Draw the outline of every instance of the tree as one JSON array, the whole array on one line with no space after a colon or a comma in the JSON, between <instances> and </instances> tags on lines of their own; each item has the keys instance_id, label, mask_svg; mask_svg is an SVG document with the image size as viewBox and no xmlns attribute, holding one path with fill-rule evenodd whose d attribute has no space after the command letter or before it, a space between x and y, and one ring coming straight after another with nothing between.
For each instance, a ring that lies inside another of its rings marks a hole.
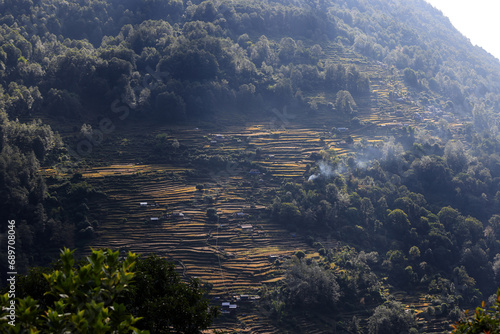
<instances>
[{"instance_id":1,"label":"tree","mask_svg":"<svg viewBox=\"0 0 500 334\"><path fill-rule=\"evenodd\" d=\"M211 1L203 1L197 8L195 12L194 19L197 20L210 22L214 20L215 20L217 14L217 10L214 5L215 4Z\"/></svg>"},{"instance_id":2,"label":"tree","mask_svg":"<svg viewBox=\"0 0 500 334\"><path fill-rule=\"evenodd\" d=\"M366 224L372 219L375 212L375 210L372 203L370 199L366 197L364 197L361 201L360 208L361 212L363 215Z\"/></svg>"},{"instance_id":3,"label":"tree","mask_svg":"<svg viewBox=\"0 0 500 334\"><path fill-rule=\"evenodd\" d=\"M416 87L418 86L418 81L417 76L414 70L410 69L411 68L406 68L404 71L404 78L407 83L411 86Z\"/></svg>"},{"instance_id":4,"label":"tree","mask_svg":"<svg viewBox=\"0 0 500 334\"><path fill-rule=\"evenodd\" d=\"M356 112L357 112L357 106L353 98L349 92L350 91L342 90L337 93L336 98L336 110L346 114L352 114Z\"/></svg>"},{"instance_id":5,"label":"tree","mask_svg":"<svg viewBox=\"0 0 500 334\"><path fill-rule=\"evenodd\" d=\"M44 306L30 296L16 300L17 307L14 318L10 317L10 310L6 308L12 304L8 293L1 296L2 313L0 319L0 325L5 328L9 320L15 320L16 326L13 332L23 332L64 333L68 332L75 333L128 333L132 331L139 333L148 333L136 328L135 324L139 319L127 312L125 305L117 302L117 298L127 289L134 276L133 269L137 256L131 253L121 262L117 251L105 250L95 251L82 263L75 268L74 252L66 248L61 251L61 268L44 275L48 283L48 290L44 293L54 298L54 304Z\"/></svg>"},{"instance_id":6,"label":"tree","mask_svg":"<svg viewBox=\"0 0 500 334\"><path fill-rule=\"evenodd\" d=\"M409 230L410 224L408 217L404 211L400 209L395 209L388 214L388 221L390 224L391 229L397 234L401 236L407 234Z\"/></svg>"},{"instance_id":7,"label":"tree","mask_svg":"<svg viewBox=\"0 0 500 334\"><path fill-rule=\"evenodd\" d=\"M412 246L409 251L409 255L411 260L415 261L419 258L421 253L420 252L419 248L416 246Z\"/></svg>"},{"instance_id":8,"label":"tree","mask_svg":"<svg viewBox=\"0 0 500 334\"><path fill-rule=\"evenodd\" d=\"M209 301L205 297L205 291L202 287L200 281L196 279L191 279L187 283L182 281L181 277L175 270L174 264L155 255L151 255L145 258L138 258L136 262L134 282L125 296L123 301L131 313L142 318L137 323L137 327L148 330L152 333L177 333L192 334L199 333L200 329L205 329L209 327L218 314L217 308L209 305Z\"/></svg>"},{"instance_id":9,"label":"tree","mask_svg":"<svg viewBox=\"0 0 500 334\"><path fill-rule=\"evenodd\" d=\"M449 167L453 169L457 173L462 171L466 167L468 163L468 158L463 145L461 142L449 141L445 147L444 156Z\"/></svg>"},{"instance_id":10,"label":"tree","mask_svg":"<svg viewBox=\"0 0 500 334\"><path fill-rule=\"evenodd\" d=\"M460 212L450 207L444 207L439 211L438 215L440 223L442 223L448 230L453 228L458 223L460 219Z\"/></svg>"},{"instance_id":11,"label":"tree","mask_svg":"<svg viewBox=\"0 0 500 334\"><path fill-rule=\"evenodd\" d=\"M288 265L287 271L285 276L287 297L291 304L300 307L333 307L339 299L340 295L340 289L335 276L332 272L324 269L314 262L309 265L304 261L292 258Z\"/></svg>"},{"instance_id":12,"label":"tree","mask_svg":"<svg viewBox=\"0 0 500 334\"><path fill-rule=\"evenodd\" d=\"M72 251L65 249L61 252L61 259L51 267L34 268L25 276L18 277L16 293L18 297L16 302L15 328L12 333L21 333L27 330L43 333L136 333L180 333L193 334L209 327L218 314L217 308L210 306L204 295L205 291L198 280L182 281L173 264L154 255L142 258L130 253L121 261L118 251L106 250L93 250L91 254L76 264ZM0 327L8 326L10 310L5 308L10 305L9 295L0 295L0 304L3 308L0 317Z\"/></svg>"},{"instance_id":13,"label":"tree","mask_svg":"<svg viewBox=\"0 0 500 334\"><path fill-rule=\"evenodd\" d=\"M282 62L286 64L287 63L293 60L297 47L297 46L294 40L290 37L286 37L281 39L280 44L279 53L278 55Z\"/></svg>"},{"instance_id":14,"label":"tree","mask_svg":"<svg viewBox=\"0 0 500 334\"><path fill-rule=\"evenodd\" d=\"M374 314L368 319L368 333L372 334L406 333L413 327L416 325L413 313L406 312L400 302L388 302L375 308Z\"/></svg>"},{"instance_id":15,"label":"tree","mask_svg":"<svg viewBox=\"0 0 500 334\"><path fill-rule=\"evenodd\" d=\"M294 255L300 260L304 258L305 257L305 253L303 251L299 250L300 251L296 251Z\"/></svg>"},{"instance_id":16,"label":"tree","mask_svg":"<svg viewBox=\"0 0 500 334\"><path fill-rule=\"evenodd\" d=\"M218 217L217 214L217 210L214 208L208 208L206 212L206 215L210 221L217 221Z\"/></svg>"},{"instance_id":17,"label":"tree","mask_svg":"<svg viewBox=\"0 0 500 334\"><path fill-rule=\"evenodd\" d=\"M289 224L294 225L292 224L298 223L301 218L301 213L299 209L295 204L291 203L282 203L278 214L278 219L283 223L289 225Z\"/></svg>"}]
</instances>

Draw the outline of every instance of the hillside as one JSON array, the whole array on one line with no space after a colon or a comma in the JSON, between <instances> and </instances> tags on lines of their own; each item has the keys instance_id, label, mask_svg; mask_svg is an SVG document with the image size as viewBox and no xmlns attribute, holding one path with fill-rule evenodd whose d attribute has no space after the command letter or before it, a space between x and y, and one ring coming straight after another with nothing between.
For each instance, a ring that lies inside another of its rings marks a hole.
<instances>
[{"instance_id":1,"label":"hillside","mask_svg":"<svg viewBox=\"0 0 500 334\"><path fill-rule=\"evenodd\" d=\"M0 1L1 218L18 221L19 271L52 261L61 247L77 247L81 256L91 248L107 247L147 254L153 252L174 262L184 278L198 277L208 289L213 306L227 301L237 305L236 310L225 308L213 328L251 333L409 332L443 332L469 308L492 295L500 284L500 145L498 129L500 94L500 62L462 36L440 12L421 0L304 0L276 1L85 0ZM3 276L8 256L2 253L0 259ZM6 225L0 231L3 239L8 238Z\"/></svg>"}]
</instances>

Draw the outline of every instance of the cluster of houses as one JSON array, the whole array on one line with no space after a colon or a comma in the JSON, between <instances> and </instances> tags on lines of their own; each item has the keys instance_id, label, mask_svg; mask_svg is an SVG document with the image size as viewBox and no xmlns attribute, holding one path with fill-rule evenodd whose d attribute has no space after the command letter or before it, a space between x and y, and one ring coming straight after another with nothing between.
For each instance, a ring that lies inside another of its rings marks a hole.
<instances>
[{"instance_id":1,"label":"cluster of houses","mask_svg":"<svg viewBox=\"0 0 500 334\"><path fill-rule=\"evenodd\" d=\"M154 203L146 202L140 202L140 206L143 207L156 207L160 206L158 204L153 202Z\"/></svg>"},{"instance_id":2,"label":"cluster of houses","mask_svg":"<svg viewBox=\"0 0 500 334\"><path fill-rule=\"evenodd\" d=\"M153 216L149 217L150 218L146 220L146 223L159 223L162 221L169 219L187 219L187 218L182 211L174 211L170 214L165 214L157 216ZM145 207L143 208L150 207L158 207L160 206L156 203L144 202L140 202L140 207Z\"/></svg>"},{"instance_id":3,"label":"cluster of houses","mask_svg":"<svg viewBox=\"0 0 500 334\"><path fill-rule=\"evenodd\" d=\"M228 228L230 227L230 223L238 223L237 227L241 228L241 230L245 232L249 232L254 231L255 227L251 224L247 223L245 220L248 215L248 213L242 212L235 212L229 217L225 215L223 215L219 216L219 223L218 228L225 229L223 228Z\"/></svg>"},{"instance_id":4,"label":"cluster of houses","mask_svg":"<svg viewBox=\"0 0 500 334\"><path fill-rule=\"evenodd\" d=\"M290 255L286 255L280 254L282 255L271 255L270 254L269 259L271 262L275 262L277 260L284 261L282 260L290 259L291 257Z\"/></svg>"},{"instance_id":5,"label":"cluster of houses","mask_svg":"<svg viewBox=\"0 0 500 334\"><path fill-rule=\"evenodd\" d=\"M210 140L210 144L214 145L218 143L227 141L227 139L224 135L220 134L215 134Z\"/></svg>"},{"instance_id":6,"label":"cluster of houses","mask_svg":"<svg viewBox=\"0 0 500 334\"><path fill-rule=\"evenodd\" d=\"M260 296L248 295L243 294L241 295L236 295L231 298L231 301L227 301L221 302L221 313L224 314L233 314L237 311L238 307L239 306L235 303L238 302L244 303L248 302L251 302L260 299ZM219 302L220 298L221 297L216 297L214 299Z\"/></svg>"}]
</instances>

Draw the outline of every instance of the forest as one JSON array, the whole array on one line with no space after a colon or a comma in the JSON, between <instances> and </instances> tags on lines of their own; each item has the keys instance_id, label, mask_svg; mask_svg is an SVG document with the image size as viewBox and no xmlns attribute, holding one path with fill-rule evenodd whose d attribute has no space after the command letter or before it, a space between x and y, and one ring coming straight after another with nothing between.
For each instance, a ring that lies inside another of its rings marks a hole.
<instances>
[{"instance_id":1,"label":"forest","mask_svg":"<svg viewBox=\"0 0 500 334\"><path fill-rule=\"evenodd\" d=\"M57 289L44 281L62 269L85 270L84 260L96 256L113 262L114 250L90 251L89 246L106 244L106 249L120 243L106 233L111 230L109 208L117 204L117 184L133 183L122 195L130 198L145 181L193 187L187 200L169 201L155 218L179 216L179 211L197 211L208 243L203 247L213 249L212 263L222 272L232 256L209 241L231 213L252 216L238 226L266 222L301 242L266 264L271 279L255 283L259 302L247 311L278 332L293 331L293 326L311 322L322 332L333 323L341 333L380 333L423 332L438 318L437 332L447 332L457 320L456 332L467 332L466 310L481 305L475 316L492 322L481 330L494 330L500 315L487 311L490 306L498 310L497 290L500 286L500 62L462 36L440 12L422 0L205 0L43 0L0 0L0 186L1 245L7 244L8 221L16 220L16 266L21 275L19 299L30 297L51 312L73 308L33 288L33 281L43 282L44 290ZM202 317L196 328L186 329L183 316L157 325L136 292L115 292L126 328L162 333L176 331L188 333L207 328L232 332L237 324L252 323L240 314L227 316L207 307L219 302L219 279L193 280L186 273L186 260L175 256L178 247L149 258L130 258L136 279L147 269L172 279L172 289L193 296L179 297L179 308L191 297L197 306L189 310ZM138 171L131 175L112 175L95 182L88 171L129 164L136 166L170 166L160 176ZM300 157L288 153L283 169L300 171L279 176L275 171L276 147L302 152ZM396 294L403 292L405 296L427 297L425 310L413 308ZM140 223L129 208L120 209L120 224ZM1 287L6 284L8 253L2 249L0 260ZM251 240L242 242L248 249L258 245L252 233ZM123 302L133 293L137 305ZM79 264L68 249L77 249ZM171 311L155 309L161 318ZM247 205L259 213L243 213ZM244 203L236 210L226 203ZM277 233L271 243L282 241ZM239 191L229 189L237 181ZM104 309L114 304L103 300ZM45 328L38 315L37 326ZM306 321L295 319L305 313Z\"/></svg>"}]
</instances>

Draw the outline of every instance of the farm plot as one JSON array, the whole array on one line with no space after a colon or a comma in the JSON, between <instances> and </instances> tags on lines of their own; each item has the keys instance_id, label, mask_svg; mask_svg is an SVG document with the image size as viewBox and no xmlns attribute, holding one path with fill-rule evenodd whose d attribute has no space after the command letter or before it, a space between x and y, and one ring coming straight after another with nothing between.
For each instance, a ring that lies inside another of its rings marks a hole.
<instances>
[{"instance_id":1,"label":"farm plot","mask_svg":"<svg viewBox=\"0 0 500 334\"><path fill-rule=\"evenodd\" d=\"M260 149L262 155L253 161L259 173L253 174L245 167L211 175L196 173L196 167L187 167L175 165L136 165L119 161L109 167L98 167L80 171L84 178L104 191L108 197L106 201L90 203L100 223L98 235L90 245L95 248L108 247L145 254L154 252L175 262L183 275L202 279L212 285L211 295L226 298L238 294L256 294L263 284L277 282L283 278L282 269L273 264L275 256L290 256L295 250L307 248L306 244L276 224L260 218L273 198L267 199L259 195L278 186L283 178L302 178L308 164L312 163L308 158L311 152L319 151L323 146L318 139L322 130L318 131L295 127L279 132L279 136L266 131L266 125L256 124L224 132L218 137L248 138L253 150ZM235 319L230 319L231 328L242 326L250 333L271 333L276 330L266 322L266 318L255 312L254 306L248 306L246 312L256 320L248 323L239 312ZM182 137L183 129L169 130L184 145L201 146L215 134L206 131L191 129L187 138ZM248 144L229 139L223 145L211 147L212 152L223 154L228 150L243 150ZM220 221L210 221L207 216L207 208L215 208ZM198 184L205 185L202 191L195 189Z\"/></svg>"},{"instance_id":2,"label":"farm plot","mask_svg":"<svg viewBox=\"0 0 500 334\"><path fill-rule=\"evenodd\" d=\"M213 205L203 202L202 195L194 186L198 183L210 184L211 179L179 180L166 175L162 171L172 169L162 167L160 171L146 173L140 175L100 176L97 170L82 174L91 182L98 182L99 186L107 193L109 200L104 203L92 203L97 212L107 213L99 218L101 226L98 238L92 243L93 247L111 247L130 250L140 253L156 252L180 263L184 274L199 277L214 285L214 293L241 292L258 288L259 282L273 275L272 265L269 260L269 248L277 234L288 235L285 231L269 222L256 220L264 207L251 209L247 204L242 202L241 192L246 190L239 186L238 180L227 179L223 194ZM225 223L208 221L205 210L210 207L214 208L223 216L231 217ZM285 243L274 250L278 253L291 253L296 247L295 242ZM246 230L241 227L245 224L253 226ZM205 191L208 195L213 190L209 188Z\"/></svg>"}]
</instances>

